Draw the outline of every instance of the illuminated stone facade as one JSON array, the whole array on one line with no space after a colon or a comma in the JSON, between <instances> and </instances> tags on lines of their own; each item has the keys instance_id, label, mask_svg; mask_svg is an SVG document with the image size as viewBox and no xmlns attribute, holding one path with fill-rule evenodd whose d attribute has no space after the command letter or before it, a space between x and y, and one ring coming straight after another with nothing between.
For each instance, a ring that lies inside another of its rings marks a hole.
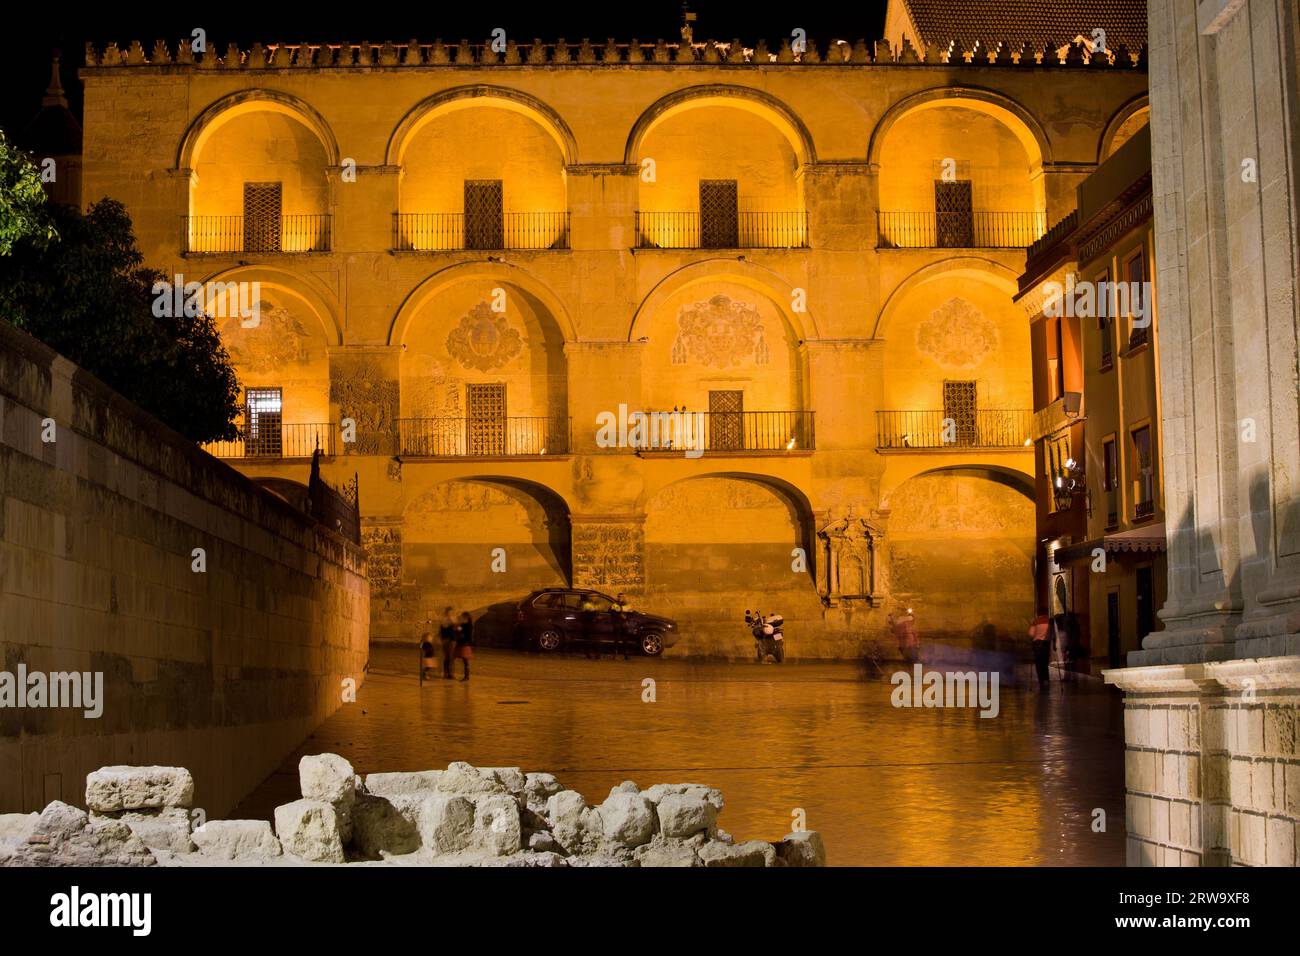
<instances>
[{"instance_id":1,"label":"illuminated stone facade","mask_svg":"<svg viewBox=\"0 0 1300 956\"><path fill-rule=\"evenodd\" d=\"M490 633L510 603L537 586L570 584L631 593L635 604L682 619L685 636L674 653L749 654L743 609L783 610L796 656L851 656L880 635L895 603L914 607L923 640L1020 645L1032 608L1033 449L1025 447L1032 405L1028 324L1012 299L1028 245L1073 206L1075 186L1092 170L1147 89L1139 50L1066 47L915 51L910 44L744 47L739 43L558 43L272 46L194 54L190 47L87 51L83 202L110 195L127 203L148 262L192 281L259 282L256 325L233 314L222 327L246 388L270 390L259 438L215 449L250 476L303 481L318 440L331 481L358 474L372 582L373 637L408 640L447 604L475 611ZM607 447L597 440L597 415L641 411L706 413L706 449Z\"/></svg>"}]
</instances>

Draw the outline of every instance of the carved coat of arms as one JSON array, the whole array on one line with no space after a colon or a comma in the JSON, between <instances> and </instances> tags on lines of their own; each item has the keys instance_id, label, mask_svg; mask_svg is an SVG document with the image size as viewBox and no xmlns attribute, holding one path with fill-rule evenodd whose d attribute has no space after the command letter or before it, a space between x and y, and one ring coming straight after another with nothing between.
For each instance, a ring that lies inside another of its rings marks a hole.
<instances>
[{"instance_id":1,"label":"carved coat of arms","mask_svg":"<svg viewBox=\"0 0 1300 956\"><path fill-rule=\"evenodd\" d=\"M996 326L971 303L959 297L953 297L945 302L917 327L917 348L943 366L954 368L972 368L978 366L987 354L999 346Z\"/></svg>"},{"instance_id":2,"label":"carved coat of arms","mask_svg":"<svg viewBox=\"0 0 1300 956\"><path fill-rule=\"evenodd\" d=\"M760 365L768 362L768 348L765 340L762 320L756 308L749 304L732 300L726 295L718 294L705 301L682 307L678 320L678 333L672 348L673 364L684 364L689 360L694 360L705 366L724 368L737 366L749 359Z\"/></svg>"},{"instance_id":3,"label":"carved coat of arms","mask_svg":"<svg viewBox=\"0 0 1300 956\"><path fill-rule=\"evenodd\" d=\"M467 313L449 334L446 343L448 353L465 368L487 371L501 367L522 352L523 342L521 334L509 325L504 314L493 311L486 302L480 302Z\"/></svg>"}]
</instances>

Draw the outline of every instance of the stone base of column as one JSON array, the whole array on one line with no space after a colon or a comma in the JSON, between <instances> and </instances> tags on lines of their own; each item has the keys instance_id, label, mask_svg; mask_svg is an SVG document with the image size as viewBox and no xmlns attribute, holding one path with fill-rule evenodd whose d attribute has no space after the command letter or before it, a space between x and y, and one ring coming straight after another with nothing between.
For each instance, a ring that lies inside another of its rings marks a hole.
<instances>
[{"instance_id":1,"label":"stone base of column","mask_svg":"<svg viewBox=\"0 0 1300 956\"><path fill-rule=\"evenodd\" d=\"M1127 863L1131 866L1297 865L1300 829L1300 656L1122 668L1102 672L1105 680L1125 691Z\"/></svg>"}]
</instances>

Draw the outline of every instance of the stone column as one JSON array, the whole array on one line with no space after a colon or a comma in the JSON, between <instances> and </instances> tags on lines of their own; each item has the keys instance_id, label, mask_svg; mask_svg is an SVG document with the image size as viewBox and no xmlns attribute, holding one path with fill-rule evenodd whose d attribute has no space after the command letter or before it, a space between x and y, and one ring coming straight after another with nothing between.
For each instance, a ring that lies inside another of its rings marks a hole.
<instances>
[{"instance_id":1,"label":"stone column","mask_svg":"<svg viewBox=\"0 0 1300 956\"><path fill-rule=\"evenodd\" d=\"M1130 863L1164 865L1231 864L1295 865L1300 806L1291 787L1300 686L1300 408L1296 390L1297 222L1300 217L1300 170L1295 146L1300 128L1296 9L1293 0L1149 0L1150 65L1160 373L1169 576L1162 630L1149 635L1124 669L1105 672L1106 679L1125 690ZM1170 815L1181 801L1195 809L1186 843Z\"/></svg>"}]
</instances>

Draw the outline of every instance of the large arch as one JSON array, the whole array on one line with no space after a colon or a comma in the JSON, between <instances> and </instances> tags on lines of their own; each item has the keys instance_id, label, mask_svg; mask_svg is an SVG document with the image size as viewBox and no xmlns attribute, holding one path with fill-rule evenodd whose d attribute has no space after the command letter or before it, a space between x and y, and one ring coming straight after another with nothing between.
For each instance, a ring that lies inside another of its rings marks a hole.
<instances>
[{"instance_id":1,"label":"large arch","mask_svg":"<svg viewBox=\"0 0 1300 956\"><path fill-rule=\"evenodd\" d=\"M1128 123L1144 111L1149 114L1150 107L1148 95L1144 92L1132 98L1117 110L1108 122L1099 141L1097 159L1099 165L1115 151L1114 144L1117 136Z\"/></svg>"},{"instance_id":2,"label":"large arch","mask_svg":"<svg viewBox=\"0 0 1300 956\"><path fill-rule=\"evenodd\" d=\"M819 337L815 315L810 311L798 314L790 307L796 287L774 271L748 261L724 257L714 257L697 261L679 268L660 279L639 304L629 327L628 342L634 342L646 334L650 318L663 303L676 293L695 284L722 279L747 287L771 299L778 307L799 343Z\"/></svg>"},{"instance_id":3,"label":"large arch","mask_svg":"<svg viewBox=\"0 0 1300 956\"><path fill-rule=\"evenodd\" d=\"M176 169L191 169L204 144L222 125L240 116L261 111L283 114L299 121L315 135L324 149L329 165L338 166L340 162L340 151L332 129L322 115L307 102L291 94L265 89L249 89L227 95L212 103L199 114L187 129L178 146L176 156Z\"/></svg>"},{"instance_id":4,"label":"large arch","mask_svg":"<svg viewBox=\"0 0 1300 956\"><path fill-rule=\"evenodd\" d=\"M577 141L568 125L555 110L543 101L527 93L506 87L479 84L456 87L436 93L419 102L406 113L390 135L385 152L385 163L391 166L401 165L404 150L412 135L426 123L438 116L452 111L486 105L502 108L526 115L539 123L552 137L560 148L566 165L578 163Z\"/></svg>"},{"instance_id":5,"label":"large arch","mask_svg":"<svg viewBox=\"0 0 1300 956\"><path fill-rule=\"evenodd\" d=\"M255 282L289 295L309 308L320 320L321 332L329 346L343 345L342 330L337 318L339 311L337 302L332 294L319 283L303 273L295 272L269 265L239 265L212 274L201 281L206 287L216 283L246 282L251 283Z\"/></svg>"},{"instance_id":6,"label":"large arch","mask_svg":"<svg viewBox=\"0 0 1300 956\"><path fill-rule=\"evenodd\" d=\"M882 483L879 509L889 511L890 499L895 490L915 478L927 475L945 474L966 475L978 473L990 480L1006 486L1032 502L1037 499L1031 462L1028 470L1002 465L979 463L965 463L934 466L920 456L915 456L918 463L916 467L900 474L895 474L888 484Z\"/></svg>"},{"instance_id":7,"label":"large arch","mask_svg":"<svg viewBox=\"0 0 1300 956\"><path fill-rule=\"evenodd\" d=\"M1018 290L1018 275L1013 269L992 259L978 256L957 256L926 265L913 272L894 288L882 305L871 330L871 338L881 338L889 322L909 293L922 285L945 276L954 279L971 278L991 284L1013 296Z\"/></svg>"},{"instance_id":8,"label":"large arch","mask_svg":"<svg viewBox=\"0 0 1300 956\"><path fill-rule=\"evenodd\" d=\"M782 101L763 91L746 87L723 84L708 84L690 87L670 93L651 104L638 118L629 133L625 149L625 163L638 164L641 144L650 131L670 117L684 111L702 106L719 105L735 107L760 116L772 123L788 141L795 154L797 164L816 163L816 149L810 132L801 119Z\"/></svg>"},{"instance_id":9,"label":"large arch","mask_svg":"<svg viewBox=\"0 0 1300 956\"><path fill-rule=\"evenodd\" d=\"M427 277L407 295L395 314L388 331L387 342L391 347L400 345L413 318L421 308L442 291L453 285L476 278L491 279L509 285L513 285L536 298L547 310L558 326L566 343L578 341L577 330L567 309L556 293L543 282L521 267L510 263L477 261L461 263L444 268Z\"/></svg>"},{"instance_id":10,"label":"large arch","mask_svg":"<svg viewBox=\"0 0 1300 956\"><path fill-rule=\"evenodd\" d=\"M867 162L878 166L882 148L890 129L903 117L916 111L944 107L959 107L971 109L995 117L1005 124L1026 150L1032 167L1040 168L1053 162L1052 146L1041 123L1026 107L1006 95L979 87L948 86L927 89L911 94L891 106L878 121L871 134L867 151Z\"/></svg>"}]
</instances>

